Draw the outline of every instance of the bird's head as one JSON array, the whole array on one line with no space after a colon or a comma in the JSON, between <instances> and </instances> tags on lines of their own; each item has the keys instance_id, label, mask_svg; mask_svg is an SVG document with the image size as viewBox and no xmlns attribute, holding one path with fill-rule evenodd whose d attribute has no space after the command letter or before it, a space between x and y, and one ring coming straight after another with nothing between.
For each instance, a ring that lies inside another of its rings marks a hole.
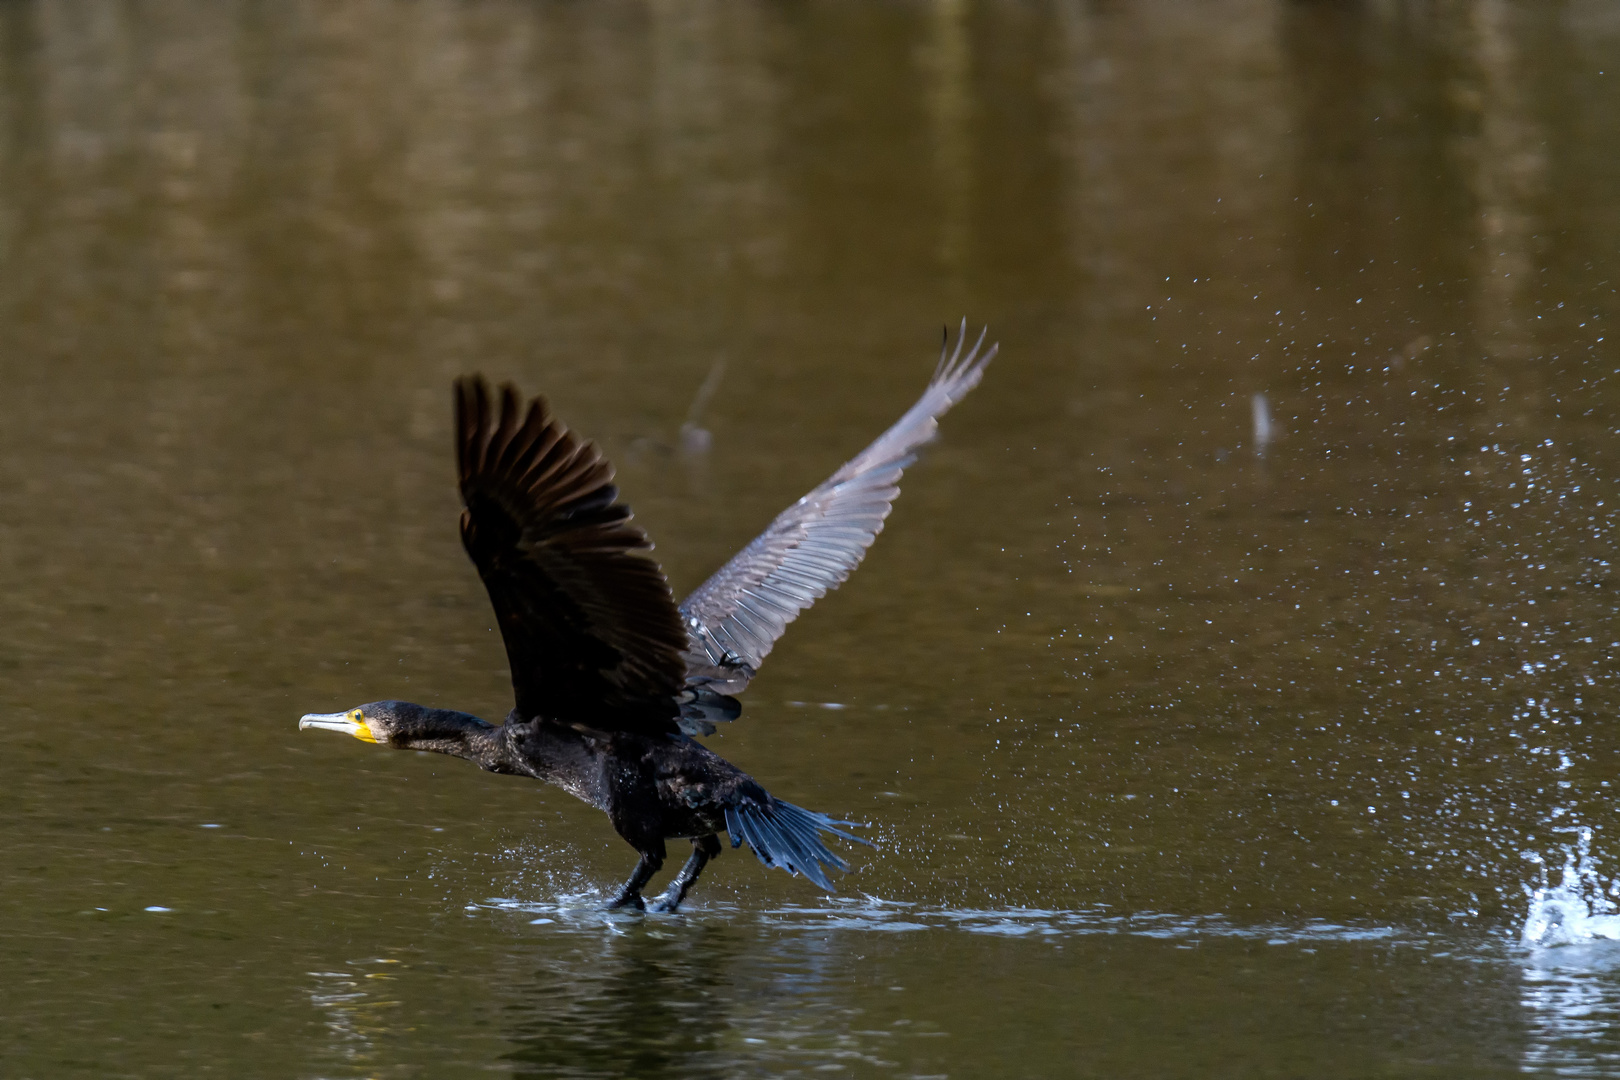
<instances>
[{"instance_id":1,"label":"bird's head","mask_svg":"<svg viewBox=\"0 0 1620 1080\"><path fill-rule=\"evenodd\" d=\"M470 734L490 731L492 726L471 715L450 710L434 709L403 701L390 700L370 703L340 713L303 715L299 723L299 729L315 728L342 732L365 742L405 749L428 750L462 755Z\"/></svg>"}]
</instances>

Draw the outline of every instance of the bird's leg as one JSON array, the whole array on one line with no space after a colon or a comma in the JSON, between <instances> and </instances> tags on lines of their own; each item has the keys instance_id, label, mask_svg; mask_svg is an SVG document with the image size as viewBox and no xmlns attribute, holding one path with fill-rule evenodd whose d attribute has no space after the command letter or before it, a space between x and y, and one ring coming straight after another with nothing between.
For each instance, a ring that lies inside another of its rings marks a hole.
<instances>
[{"instance_id":1,"label":"bird's leg","mask_svg":"<svg viewBox=\"0 0 1620 1080\"><path fill-rule=\"evenodd\" d=\"M632 907L643 911L645 907L640 891L662 866L665 855L664 845L660 840L656 850L642 850L638 864L615 898L606 905L608 910L626 907Z\"/></svg>"},{"instance_id":2,"label":"bird's leg","mask_svg":"<svg viewBox=\"0 0 1620 1080\"><path fill-rule=\"evenodd\" d=\"M671 882L664 893L653 902L648 910L667 913L676 911L708 861L721 853L722 846L716 833L692 839L693 852L679 873Z\"/></svg>"}]
</instances>

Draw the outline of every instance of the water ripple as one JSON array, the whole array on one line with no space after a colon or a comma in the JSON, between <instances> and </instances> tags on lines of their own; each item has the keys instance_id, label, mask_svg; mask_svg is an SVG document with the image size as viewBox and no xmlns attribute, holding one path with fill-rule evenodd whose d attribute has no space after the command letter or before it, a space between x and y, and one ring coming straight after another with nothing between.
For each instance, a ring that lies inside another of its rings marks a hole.
<instances>
[{"instance_id":1,"label":"water ripple","mask_svg":"<svg viewBox=\"0 0 1620 1080\"><path fill-rule=\"evenodd\" d=\"M1241 923L1222 915L1184 915L1154 912L1119 912L1100 905L1078 909L930 907L875 897L833 898L816 905L787 905L753 912L731 903L711 902L690 906L676 916L644 916L639 913L602 911L602 897L592 891L540 902L497 897L466 905L468 913L503 912L529 916L528 923L560 931L619 930L644 918L650 926L663 921L748 923L777 930L907 933L946 931L1014 937L1066 937L1114 935L1190 943L1209 938L1253 940L1279 945L1323 943L1374 942L1387 945L1433 944L1435 934L1378 924L1347 924L1312 918L1295 923Z\"/></svg>"}]
</instances>

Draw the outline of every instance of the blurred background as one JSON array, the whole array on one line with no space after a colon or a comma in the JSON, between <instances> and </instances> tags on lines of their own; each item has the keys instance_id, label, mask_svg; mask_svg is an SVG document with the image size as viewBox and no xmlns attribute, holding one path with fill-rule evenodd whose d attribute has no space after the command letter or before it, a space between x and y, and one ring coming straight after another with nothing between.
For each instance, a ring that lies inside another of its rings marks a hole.
<instances>
[{"instance_id":1,"label":"blurred background","mask_svg":"<svg viewBox=\"0 0 1620 1080\"><path fill-rule=\"evenodd\" d=\"M0 1072L16 1077L885 1076L1603 1076L1620 1072L1614 612L1620 268L1620 6L1608 0L1050 0L114 2L0 4ZM297 716L394 696L504 717L510 685L486 600L457 536L448 384L468 370L514 381L603 447L682 595L908 408L931 374L942 327L966 317L1003 351L907 477L891 523L851 582L796 622L746 695L744 717L709 743L788 800L871 823L880 842L832 896L728 852L677 918L606 916L595 909L635 861L601 816L555 789L296 729Z\"/></svg>"}]
</instances>

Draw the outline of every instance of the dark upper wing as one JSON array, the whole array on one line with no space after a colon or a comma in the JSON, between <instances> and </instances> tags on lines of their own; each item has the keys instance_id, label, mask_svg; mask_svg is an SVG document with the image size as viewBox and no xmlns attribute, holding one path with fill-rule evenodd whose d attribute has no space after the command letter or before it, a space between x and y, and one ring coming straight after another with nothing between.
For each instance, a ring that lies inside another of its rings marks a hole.
<instances>
[{"instance_id":1,"label":"dark upper wing","mask_svg":"<svg viewBox=\"0 0 1620 1080\"><path fill-rule=\"evenodd\" d=\"M507 649L518 711L523 718L542 716L608 730L674 731L688 638L659 565L641 553L653 546L618 499L611 466L591 443L583 442L552 416L543 398L535 398L525 409L512 385L501 387L498 410L482 377L458 378L455 390L459 485L465 508L461 522L462 540L489 592Z\"/></svg>"},{"instance_id":2,"label":"dark upper wing","mask_svg":"<svg viewBox=\"0 0 1620 1080\"><path fill-rule=\"evenodd\" d=\"M897 495L901 471L915 459L914 450L934 435L939 417L977 385L997 346L980 355L984 332L965 358L961 356L966 327L964 321L953 356L943 351L933 379L918 402L891 428L828 479L788 509L680 605L691 643L686 656L688 682L727 693L741 691L787 626L805 608L848 577L880 531Z\"/></svg>"}]
</instances>

